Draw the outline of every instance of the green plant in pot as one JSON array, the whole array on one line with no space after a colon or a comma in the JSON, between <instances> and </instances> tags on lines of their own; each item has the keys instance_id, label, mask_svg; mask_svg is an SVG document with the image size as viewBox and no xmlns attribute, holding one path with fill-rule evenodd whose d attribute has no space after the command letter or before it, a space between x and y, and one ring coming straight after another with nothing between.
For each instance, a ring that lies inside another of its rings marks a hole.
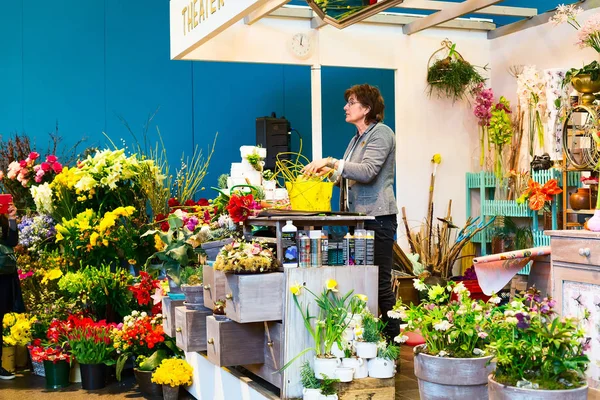
<instances>
[{"instance_id":1,"label":"green plant in pot","mask_svg":"<svg viewBox=\"0 0 600 400\"><path fill-rule=\"evenodd\" d=\"M181 289L185 295L186 299L186 307L199 307L204 308L203 287L203 266L194 266L196 267L187 266L181 270L180 277L181 285Z\"/></svg>"},{"instance_id":2,"label":"green plant in pot","mask_svg":"<svg viewBox=\"0 0 600 400\"><path fill-rule=\"evenodd\" d=\"M536 288L531 288L523 295L517 297L503 308L503 312L495 314L489 330L491 341L488 347L494 355L496 370L489 378L489 399L506 399L553 398L587 399L587 384L585 373L590 358L584 353L589 343L584 336L584 331L580 328L577 319L559 316L554 309L555 301L550 298L544 298Z\"/></svg>"},{"instance_id":3,"label":"green plant in pot","mask_svg":"<svg viewBox=\"0 0 600 400\"><path fill-rule=\"evenodd\" d=\"M442 43L443 47L435 53L448 50L447 56L431 63L433 56L430 60L428 68L427 80L430 97L434 90L440 96L452 99L454 101L460 100L473 91L477 85L486 81L477 70L477 67L464 60L462 56L455 50L457 45L446 40ZM488 70L487 66L482 69Z\"/></svg>"},{"instance_id":4,"label":"green plant in pot","mask_svg":"<svg viewBox=\"0 0 600 400\"><path fill-rule=\"evenodd\" d=\"M575 68L570 69L565 75L563 82L563 86L569 83L571 83L575 89L580 93L582 93L582 105L592 105L595 99L594 93L600 92L600 64L595 60L579 69Z\"/></svg>"},{"instance_id":5,"label":"green plant in pot","mask_svg":"<svg viewBox=\"0 0 600 400\"><path fill-rule=\"evenodd\" d=\"M414 348L414 370L419 382L420 393L423 398L439 398L442 389L448 393L447 399L478 399L487 398L487 388L488 376L494 369L494 365L490 362L493 357L485 353L492 316L500 311L496 306L501 300L496 294L486 302L471 299L469 291L462 282L450 281L443 285L427 285L422 280L414 279L414 287L427 295L419 305L404 304L400 298L388 314L390 318L401 319L404 323L401 327L401 334L393 340L398 343L405 343L409 338L404 332L419 332L426 344ZM444 374L438 373L445 370Z\"/></svg>"}]
</instances>

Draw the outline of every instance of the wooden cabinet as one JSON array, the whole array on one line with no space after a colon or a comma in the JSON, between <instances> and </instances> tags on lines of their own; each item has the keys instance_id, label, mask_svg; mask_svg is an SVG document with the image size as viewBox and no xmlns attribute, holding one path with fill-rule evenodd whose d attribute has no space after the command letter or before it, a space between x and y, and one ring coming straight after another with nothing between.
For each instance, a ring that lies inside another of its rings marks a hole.
<instances>
[{"instance_id":1,"label":"wooden cabinet","mask_svg":"<svg viewBox=\"0 0 600 400\"><path fill-rule=\"evenodd\" d=\"M598 328L600 324L600 233L581 230L565 230L561 231L547 231L551 238L552 281L553 283L552 296L557 302L556 309L561 315L578 317L582 326L590 340L590 349L587 353L590 359L587 375L590 388L590 396L600 395L600 341L600 332Z\"/></svg>"}]
</instances>

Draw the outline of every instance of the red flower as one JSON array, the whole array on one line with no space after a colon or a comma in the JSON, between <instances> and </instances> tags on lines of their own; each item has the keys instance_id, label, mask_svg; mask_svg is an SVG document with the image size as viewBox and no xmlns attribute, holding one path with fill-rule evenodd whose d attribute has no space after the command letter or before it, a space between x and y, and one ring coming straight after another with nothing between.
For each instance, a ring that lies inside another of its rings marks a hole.
<instances>
[{"instance_id":1,"label":"red flower","mask_svg":"<svg viewBox=\"0 0 600 400\"><path fill-rule=\"evenodd\" d=\"M197 203L196 204L196 205L201 206L209 206L209 201L207 199L203 198L199 199Z\"/></svg>"},{"instance_id":2,"label":"red flower","mask_svg":"<svg viewBox=\"0 0 600 400\"><path fill-rule=\"evenodd\" d=\"M35 152L31 152L28 157L31 160L35 160L39 157L39 153Z\"/></svg>"},{"instance_id":3,"label":"red flower","mask_svg":"<svg viewBox=\"0 0 600 400\"><path fill-rule=\"evenodd\" d=\"M168 206L172 208L175 207L180 206L180 205L179 201L175 198L170 198L168 201Z\"/></svg>"},{"instance_id":4,"label":"red flower","mask_svg":"<svg viewBox=\"0 0 600 400\"><path fill-rule=\"evenodd\" d=\"M238 223L246 220L251 213L252 210L256 208L256 203L254 202L253 195L249 194L244 196L234 194L230 198L230 200L226 208L234 222Z\"/></svg>"},{"instance_id":5,"label":"red flower","mask_svg":"<svg viewBox=\"0 0 600 400\"><path fill-rule=\"evenodd\" d=\"M62 164L56 162L52 164L52 168L56 174L57 174L61 173L63 168Z\"/></svg>"},{"instance_id":6,"label":"red flower","mask_svg":"<svg viewBox=\"0 0 600 400\"><path fill-rule=\"evenodd\" d=\"M195 206L196 202L195 204L194 200L189 199L185 201L184 205L188 207L191 207Z\"/></svg>"},{"instance_id":7,"label":"red flower","mask_svg":"<svg viewBox=\"0 0 600 400\"><path fill-rule=\"evenodd\" d=\"M59 159L54 155L49 155L46 157L46 161L49 163L54 163Z\"/></svg>"},{"instance_id":8,"label":"red flower","mask_svg":"<svg viewBox=\"0 0 600 400\"><path fill-rule=\"evenodd\" d=\"M51 165L47 162L43 162L42 164L41 162L41 168L44 172L48 172L52 169Z\"/></svg>"}]
</instances>

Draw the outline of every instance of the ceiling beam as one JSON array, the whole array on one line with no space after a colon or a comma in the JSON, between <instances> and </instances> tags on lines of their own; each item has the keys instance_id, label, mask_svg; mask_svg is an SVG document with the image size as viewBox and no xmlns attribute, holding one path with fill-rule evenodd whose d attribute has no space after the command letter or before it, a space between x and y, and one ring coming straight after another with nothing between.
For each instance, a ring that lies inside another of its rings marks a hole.
<instances>
[{"instance_id":1,"label":"ceiling beam","mask_svg":"<svg viewBox=\"0 0 600 400\"><path fill-rule=\"evenodd\" d=\"M315 15L314 16L311 20L311 28L314 29L319 29L328 24L319 16L313 13Z\"/></svg>"},{"instance_id":2,"label":"ceiling beam","mask_svg":"<svg viewBox=\"0 0 600 400\"><path fill-rule=\"evenodd\" d=\"M531 17L538 14L538 10L534 8L518 7L504 6L489 6L473 12L479 14L483 14L503 16L526 17ZM424 0L406 0L402 3L394 7L399 8L405 8L423 10L444 10L454 6L458 3L444 1Z\"/></svg>"},{"instance_id":3,"label":"ceiling beam","mask_svg":"<svg viewBox=\"0 0 600 400\"><path fill-rule=\"evenodd\" d=\"M257 9L248 15L244 17L244 23L247 25L251 25L253 24L265 16L268 15L274 11L288 3L291 0L270 0L265 4Z\"/></svg>"},{"instance_id":4,"label":"ceiling beam","mask_svg":"<svg viewBox=\"0 0 600 400\"><path fill-rule=\"evenodd\" d=\"M502 1L503 0L466 0L461 3L457 3L451 7L415 21L407 25L403 25L403 33L407 35L413 34L426 29L474 12L483 8L494 5Z\"/></svg>"},{"instance_id":5,"label":"ceiling beam","mask_svg":"<svg viewBox=\"0 0 600 400\"><path fill-rule=\"evenodd\" d=\"M557 10L555 9L528 19L515 22L495 29L495 30L488 32L488 39L493 39L513 33L547 23ZM600 7L600 0L581 0L578 5L584 10L594 9Z\"/></svg>"}]
</instances>

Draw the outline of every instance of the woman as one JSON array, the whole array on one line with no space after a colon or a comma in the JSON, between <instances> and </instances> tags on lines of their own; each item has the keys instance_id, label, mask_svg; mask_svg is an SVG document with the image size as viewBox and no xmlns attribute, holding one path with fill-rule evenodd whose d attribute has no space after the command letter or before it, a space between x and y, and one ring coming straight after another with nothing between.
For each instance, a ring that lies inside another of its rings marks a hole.
<instances>
[{"instance_id":1,"label":"woman","mask_svg":"<svg viewBox=\"0 0 600 400\"><path fill-rule=\"evenodd\" d=\"M397 220L396 215L398 211L393 187L395 171L395 134L390 128L382 123L384 115L384 101L379 90L375 87L363 83L347 89L344 96L347 103L344 107L347 122L356 126L356 133L350 142L342 159L337 160L331 157L313 161L303 169L305 174L325 175L333 171L332 177L340 187L340 210L363 213L375 217L375 221L367 221L364 228L375 231L375 265L379 265L379 306L383 319L387 324L384 332L387 338L391 339L399 334L399 320L388 319L387 313L395 305L395 298L391 285L391 272L393 260L393 250L394 238L397 228Z\"/></svg>"},{"instance_id":2,"label":"woman","mask_svg":"<svg viewBox=\"0 0 600 400\"><path fill-rule=\"evenodd\" d=\"M24 312L24 307L19 280L17 273L6 275L0 274L0 321L2 321L5 314L12 312ZM18 242L18 232L16 220L17 210L13 203L10 203L8 209L8 215L0 215L0 221L1 233L0 244L10 247L16 246ZM15 378L15 375L0 367L0 379L7 380ZM2 355L2 336L0 333L0 360Z\"/></svg>"}]
</instances>

